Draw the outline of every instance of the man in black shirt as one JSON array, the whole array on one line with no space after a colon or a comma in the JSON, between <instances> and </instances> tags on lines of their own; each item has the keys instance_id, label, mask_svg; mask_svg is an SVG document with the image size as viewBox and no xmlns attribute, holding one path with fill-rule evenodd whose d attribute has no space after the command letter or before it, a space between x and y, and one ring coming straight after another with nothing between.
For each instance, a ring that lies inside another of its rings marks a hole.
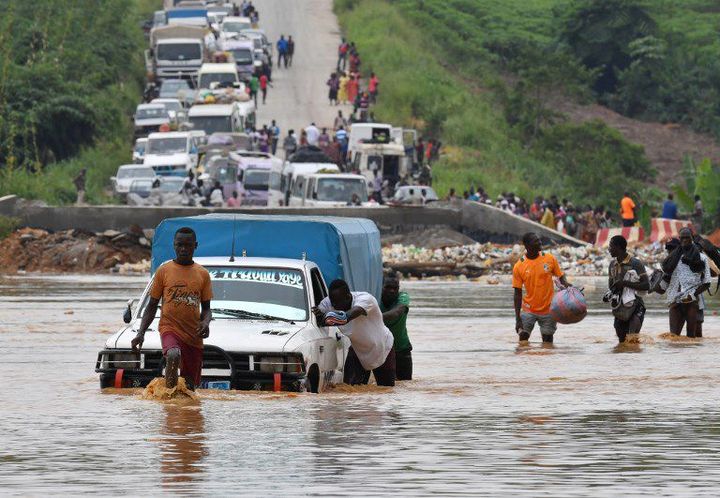
<instances>
[{"instance_id":1,"label":"man in black shirt","mask_svg":"<svg viewBox=\"0 0 720 498\"><path fill-rule=\"evenodd\" d=\"M627 240L623 237L618 235L611 238L609 245L609 251L613 259L610 264L608 285L609 291L606 295L606 300L611 302L613 307L613 313L615 317L614 326L619 342L624 343L628 334L638 334L641 329L646 309L643 300L637 293L628 292L624 290L629 289L633 291L647 291L649 287L649 280L644 265L639 259L630 256L627 252Z\"/></svg>"}]
</instances>

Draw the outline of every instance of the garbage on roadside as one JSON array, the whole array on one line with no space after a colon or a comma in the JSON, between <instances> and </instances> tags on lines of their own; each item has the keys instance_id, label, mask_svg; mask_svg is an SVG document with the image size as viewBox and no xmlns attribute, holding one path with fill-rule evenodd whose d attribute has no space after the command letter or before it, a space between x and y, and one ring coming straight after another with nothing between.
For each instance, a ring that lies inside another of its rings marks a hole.
<instances>
[{"instance_id":1,"label":"garbage on roadside","mask_svg":"<svg viewBox=\"0 0 720 498\"><path fill-rule=\"evenodd\" d=\"M430 249L408 245L394 244L383 248L383 258L385 266L408 276L418 277L452 275L457 276L476 277L484 275L510 275L515 262L524 254L524 248L520 245L506 246L489 243L483 244L476 244ZM569 245L560 245L547 250L557 258L562 270L570 276L606 276L611 258L607 250L589 246L574 247ZM666 255L664 248L658 243L629 249L630 253L638 257L650 270L657 268Z\"/></svg>"}]
</instances>

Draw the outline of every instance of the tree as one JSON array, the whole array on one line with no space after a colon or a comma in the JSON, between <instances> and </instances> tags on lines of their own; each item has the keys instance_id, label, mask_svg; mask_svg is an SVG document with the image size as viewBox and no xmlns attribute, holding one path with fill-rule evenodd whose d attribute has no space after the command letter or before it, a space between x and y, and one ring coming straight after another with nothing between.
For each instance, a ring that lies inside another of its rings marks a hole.
<instances>
[{"instance_id":1,"label":"tree","mask_svg":"<svg viewBox=\"0 0 720 498\"><path fill-rule=\"evenodd\" d=\"M575 0L560 38L588 68L601 70L593 88L601 95L615 92L618 82L619 72L628 68L632 62L632 57L630 45L635 40L656 34L657 28L655 20L651 17L642 0Z\"/></svg>"}]
</instances>

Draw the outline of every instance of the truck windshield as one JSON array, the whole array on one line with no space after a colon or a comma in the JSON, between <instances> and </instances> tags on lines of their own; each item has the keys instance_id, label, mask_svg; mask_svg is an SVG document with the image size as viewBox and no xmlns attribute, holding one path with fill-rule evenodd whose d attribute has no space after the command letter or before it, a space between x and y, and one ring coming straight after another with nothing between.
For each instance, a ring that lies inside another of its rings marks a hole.
<instances>
[{"instance_id":1,"label":"truck windshield","mask_svg":"<svg viewBox=\"0 0 720 498\"><path fill-rule=\"evenodd\" d=\"M167 110L163 107L159 107L157 108L148 108L138 109L136 113L136 119L147 119L168 118Z\"/></svg>"},{"instance_id":2,"label":"truck windshield","mask_svg":"<svg viewBox=\"0 0 720 498\"><path fill-rule=\"evenodd\" d=\"M211 278L213 292L212 309L224 309L241 310L269 315L289 320L303 321L308 319L307 300L303 275L299 270L268 268L220 267L207 267ZM216 311L213 318L232 318Z\"/></svg>"},{"instance_id":3,"label":"truck windshield","mask_svg":"<svg viewBox=\"0 0 720 498\"><path fill-rule=\"evenodd\" d=\"M159 44L157 47L157 56L158 60L176 61L193 60L202 59L202 55L201 48L199 43L174 43L172 44Z\"/></svg>"},{"instance_id":4,"label":"truck windshield","mask_svg":"<svg viewBox=\"0 0 720 498\"><path fill-rule=\"evenodd\" d=\"M230 116L195 116L188 119L193 126L193 130L202 130L209 134L217 132L232 132L231 120Z\"/></svg>"},{"instance_id":5,"label":"truck windshield","mask_svg":"<svg viewBox=\"0 0 720 498\"><path fill-rule=\"evenodd\" d=\"M155 176L154 170L151 168L121 168L118 172L117 177L118 179L141 178L151 178Z\"/></svg>"},{"instance_id":6,"label":"truck windshield","mask_svg":"<svg viewBox=\"0 0 720 498\"><path fill-rule=\"evenodd\" d=\"M246 190L253 190L264 191L268 190L270 172L269 170L249 169L244 172L244 179L243 183Z\"/></svg>"},{"instance_id":7,"label":"truck windshield","mask_svg":"<svg viewBox=\"0 0 720 498\"><path fill-rule=\"evenodd\" d=\"M225 22L222 26L222 31L230 33L237 33L251 28L251 24L248 22Z\"/></svg>"},{"instance_id":8,"label":"truck windshield","mask_svg":"<svg viewBox=\"0 0 720 498\"><path fill-rule=\"evenodd\" d=\"M200 77L199 84L199 88L210 88L211 83L217 82L221 84L231 84L238 81L236 73L203 73Z\"/></svg>"},{"instance_id":9,"label":"truck windshield","mask_svg":"<svg viewBox=\"0 0 720 498\"><path fill-rule=\"evenodd\" d=\"M253 52L249 49L233 49L229 51L231 52L235 61L239 65L253 65Z\"/></svg>"},{"instance_id":10,"label":"truck windshield","mask_svg":"<svg viewBox=\"0 0 720 498\"><path fill-rule=\"evenodd\" d=\"M367 202L367 188L364 179L346 178L322 178L318 180L317 193L317 200L321 201L344 202L350 202L354 194L357 194L361 202Z\"/></svg>"},{"instance_id":11,"label":"truck windshield","mask_svg":"<svg viewBox=\"0 0 720 498\"><path fill-rule=\"evenodd\" d=\"M218 181L222 184L234 184L237 180L237 167L233 165L222 165L215 167L211 173L211 177Z\"/></svg>"},{"instance_id":12,"label":"truck windshield","mask_svg":"<svg viewBox=\"0 0 720 498\"><path fill-rule=\"evenodd\" d=\"M170 154L187 152L187 146L188 140L184 137L176 137L172 138L159 138L149 139L147 147L146 154Z\"/></svg>"}]
</instances>

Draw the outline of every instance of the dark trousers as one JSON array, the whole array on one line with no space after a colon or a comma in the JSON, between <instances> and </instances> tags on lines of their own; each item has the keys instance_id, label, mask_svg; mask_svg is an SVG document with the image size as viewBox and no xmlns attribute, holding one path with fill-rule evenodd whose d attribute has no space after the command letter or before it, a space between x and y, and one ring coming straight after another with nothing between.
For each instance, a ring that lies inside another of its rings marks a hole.
<instances>
[{"instance_id":1,"label":"dark trousers","mask_svg":"<svg viewBox=\"0 0 720 498\"><path fill-rule=\"evenodd\" d=\"M623 228L624 227L630 227L634 226L635 222L635 221L634 217L633 219L622 219Z\"/></svg>"},{"instance_id":2,"label":"dark trousers","mask_svg":"<svg viewBox=\"0 0 720 498\"><path fill-rule=\"evenodd\" d=\"M697 337L697 327L700 310L699 309L699 303L695 301L688 303L674 303L670 308L669 312L670 332L676 335L680 335L685 324L688 337Z\"/></svg>"},{"instance_id":3,"label":"dark trousers","mask_svg":"<svg viewBox=\"0 0 720 498\"><path fill-rule=\"evenodd\" d=\"M645 306L639 303L637 303L630 320L623 321L615 317L614 326L618 340L621 343L625 341L627 335L639 333L642 327L646 310Z\"/></svg>"},{"instance_id":4,"label":"dark trousers","mask_svg":"<svg viewBox=\"0 0 720 498\"><path fill-rule=\"evenodd\" d=\"M396 351L395 355L396 361L396 380L402 381L407 380L412 380L413 366L411 350L412 352L412 346L410 349L403 351Z\"/></svg>"},{"instance_id":5,"label":"dark trousers","mask_svg":"<svg viewBox=\"0 0 720 498\"><path fill-rule=\"evenodd\" d=\"M350 346L344 367L344 374L343 383L351 385L365 385L369 383L370 372L363 367L353 348ZM394 348L391 348L383 364L372 371L375 377L378 386L394 386L396 378L396 357Z\"/></svg>"}]
</instances>

